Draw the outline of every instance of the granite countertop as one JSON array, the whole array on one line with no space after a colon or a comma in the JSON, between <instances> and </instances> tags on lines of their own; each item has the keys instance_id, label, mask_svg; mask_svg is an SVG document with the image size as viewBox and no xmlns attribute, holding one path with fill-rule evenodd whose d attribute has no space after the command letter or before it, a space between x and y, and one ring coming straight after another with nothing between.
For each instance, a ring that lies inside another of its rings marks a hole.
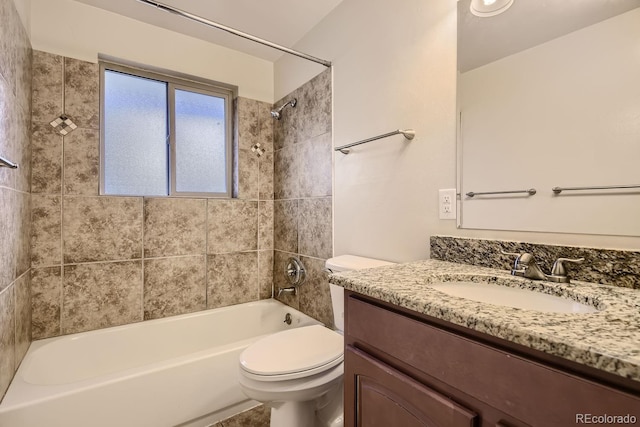
<instances>
[{"instance_id":1,"label":"granite countertop","mask_svg":"<svg viewBox=\"0 0 640 427\"><path fill-rule=\"evenodd\" d=\"M570 284L562 284L530 280L513 276L507 271L434 260L427 260L376 268L332 274L329 282L356 292L427 315L592 367L640 382L640 290L575 281ZM596 307L600 312L582 314L541 312L482 303L447 295L428 285L445 281L469 280L469 275L476 275L494 283L534 290L565 297Z\"/></svg>"}]
</instances>

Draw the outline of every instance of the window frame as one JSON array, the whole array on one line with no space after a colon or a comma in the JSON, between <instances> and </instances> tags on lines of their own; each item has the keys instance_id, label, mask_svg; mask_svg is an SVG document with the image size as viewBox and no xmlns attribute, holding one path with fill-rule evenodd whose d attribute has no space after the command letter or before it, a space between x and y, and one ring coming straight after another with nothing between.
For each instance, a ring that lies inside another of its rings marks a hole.
<instances>
[{"instance_id":1,"label":"window frame","mask_svg":"<svg viewBox=\"0 0 640 427\"><path fill-rule=\"evenodd\" d=\"M235 91L231 86L215 82L205 81L188 76L182 77L132 66L103 60L99 61L100 83L100 181L99 195L121 197L191 197L232 198L233 180L233 102ZM105 192L105 110L104 106L105 98L105 71L111 71L167 83L167 115L168 119L167 128L168 133L167 138L168 151L167 178L168 194L162 195L109 194ZM176 191L176 147L175 124L175 90L183 90L223 98L225 103L224 111L225 117L225 168L226 192L196 192Z\"/></svg>"}]
</instances>

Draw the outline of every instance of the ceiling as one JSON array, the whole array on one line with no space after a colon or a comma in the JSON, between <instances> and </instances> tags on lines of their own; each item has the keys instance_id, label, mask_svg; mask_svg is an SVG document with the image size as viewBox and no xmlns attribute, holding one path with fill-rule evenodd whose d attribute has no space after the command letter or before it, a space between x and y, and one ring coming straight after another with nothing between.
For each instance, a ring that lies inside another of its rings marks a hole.
<instances>
[{"instance_id":1,"label":"ceiling","mask_svg":"<svg viewBox=\"0 0 640 427\"><path fill-rule=\"evenodd\" d=\"M158 0L162 3L284 46L291 47L297 42L343 0L271 0L267 1L245 0ZM180 17L134 0L74 0L140 21L200 39L273 62L283 54L279 51L244 39L214 28Z\"/></svg>"},{"instance_id":2,"label":"ceiling","mask_svg":"<svg viewBox=\"0 0 640 427\"><path fill-rule=\"evenodd\" d=\"M489 18L480 18L471 14L469 10L470 0L458 0L458 68L461 73L470 70L585 27L626 12L640 6L640 0L515 0L513 5L505 13Z\"/></svg>"}]
</instances>

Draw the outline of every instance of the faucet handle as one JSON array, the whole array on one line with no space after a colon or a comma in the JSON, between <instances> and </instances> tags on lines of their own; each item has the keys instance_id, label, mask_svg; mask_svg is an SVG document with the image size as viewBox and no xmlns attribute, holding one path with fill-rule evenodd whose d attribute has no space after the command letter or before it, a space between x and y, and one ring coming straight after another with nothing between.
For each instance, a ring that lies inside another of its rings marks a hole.
<instances>
[{"instance_id":1,"label":"faucet handle","mask_svg":"<svg viewBox=\"0 0 640 427\"><path fill-rule=\"evenodd\" d=\"M563 263L565 262L574 263L580 263L584 261L584 258L573 259L565 258L558 258L554 263L552 267L551 276L567 276L567 272Z\"/></svg>"}]
</instances>

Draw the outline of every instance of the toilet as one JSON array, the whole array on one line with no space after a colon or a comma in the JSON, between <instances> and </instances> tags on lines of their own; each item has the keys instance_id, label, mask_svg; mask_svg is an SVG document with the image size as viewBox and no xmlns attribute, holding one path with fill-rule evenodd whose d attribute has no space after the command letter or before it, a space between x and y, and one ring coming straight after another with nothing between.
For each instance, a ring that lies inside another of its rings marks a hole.
<instances>
[{"instance_id":1,"label":"toilet","mask_svg":"<svg viewBox=\"0 0 640 427\"><path fill-rule=\"evenodd\" d=\"M271 427L343 427L343 375L344 341L342 336L344 327L344 288L330 284L332 305L336 330L332 330L320 325L307 326L279 332L260 339L245 349L240 356L240 387L249 398L268 404L271 408ZM350 255L342 255L326 260L326 268L332 272L337 272L376 267L392 264L386 261Z\"/></svg>"}]
</instances>

